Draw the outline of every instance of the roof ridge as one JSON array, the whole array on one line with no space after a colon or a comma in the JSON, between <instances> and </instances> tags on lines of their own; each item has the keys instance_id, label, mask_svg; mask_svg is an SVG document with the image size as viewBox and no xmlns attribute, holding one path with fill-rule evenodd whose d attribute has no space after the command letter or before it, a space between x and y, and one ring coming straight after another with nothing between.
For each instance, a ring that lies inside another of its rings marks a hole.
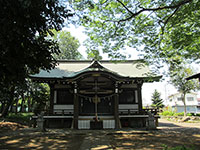
<instances>
[{"instance_id":1,"label":"roof ridge","mask_svg":"<svg viewBox=\"0 0 200 150\"><path fill-rule=\"evenodd\" d=\"M101 62L121 62L119 63L133 62L144 61L144 59L136 59L134 60L95 60L96 61ZM91 62L92 63L93 62L95 61L94 60L69 60L62 59L60 60L55 60L58 62L81 62L83 63L86 62L84 63L88 62L86 63Z\"/></svg>"}]
</instances>

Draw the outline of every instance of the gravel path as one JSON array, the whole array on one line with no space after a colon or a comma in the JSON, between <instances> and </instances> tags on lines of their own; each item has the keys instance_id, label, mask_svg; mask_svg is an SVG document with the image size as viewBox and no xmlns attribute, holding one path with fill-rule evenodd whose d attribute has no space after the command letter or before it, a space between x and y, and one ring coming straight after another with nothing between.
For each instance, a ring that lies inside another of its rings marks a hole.
<instances>
[{"instance_id":1,"label":"gravel path","mask_svg":"<svg viewBox=\"0 0 200 150\"><path fill-rule=\"evenodd\" d=\"M181 123L169 121L165 119L159 119L159 125L160 129L164 128L167 127L165 128L178 127L176 128L180 127L181 129L181 127L192 128L200 128L200 123L194 123L180 122Z\"/></svg>"}]
</instances>

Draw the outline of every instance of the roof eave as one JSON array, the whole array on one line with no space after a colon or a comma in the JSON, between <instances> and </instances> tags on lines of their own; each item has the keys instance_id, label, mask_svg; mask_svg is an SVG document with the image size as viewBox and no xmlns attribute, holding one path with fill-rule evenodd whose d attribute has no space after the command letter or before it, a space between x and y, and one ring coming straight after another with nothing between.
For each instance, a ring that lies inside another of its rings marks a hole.
<instances>
[{"instance_id":1,"label":"roof eave","mask_svg":"<svg viewBox=\"0 0 200 150\"><path fill-rule=\"evenodd\" d=\"M189 80L197 78L200 79L200 73L196 73L198 74L195 74L186 78L186 80Z\"/></svg>"}]
</instances>

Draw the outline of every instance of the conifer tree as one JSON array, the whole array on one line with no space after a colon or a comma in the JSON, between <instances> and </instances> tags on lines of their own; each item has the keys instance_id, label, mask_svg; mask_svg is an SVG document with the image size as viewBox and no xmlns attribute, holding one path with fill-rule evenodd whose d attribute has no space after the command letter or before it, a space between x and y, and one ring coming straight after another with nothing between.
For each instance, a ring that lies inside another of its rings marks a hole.
<instances>
[{"instance_id":1,"label":"conifer tree","mask_svg":"<svg viewBox=\"0 0 200 150\"><path fill-rule=\"evenodd\" d=\"M155 89L154 93L152 95L152 99L151 97L152 103L151 107L152 105L152 107L163 108L164 106L163 101L164 100L160 98L161 94Z\"/></svg>"}]
</instances>

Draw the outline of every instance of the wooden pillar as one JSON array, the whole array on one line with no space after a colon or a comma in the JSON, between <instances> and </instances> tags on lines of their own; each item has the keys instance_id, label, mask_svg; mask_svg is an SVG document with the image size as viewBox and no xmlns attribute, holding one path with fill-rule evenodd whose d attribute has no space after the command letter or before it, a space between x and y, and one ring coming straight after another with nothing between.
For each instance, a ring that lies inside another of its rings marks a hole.
<instances>
[{"instance_id":1,"label":"wooden pillar","mask_svg":"<svg viewBox=\"0 0 200 150\"><path fill-rule=\"evenodd\" d=\"M142 84L138 84L138 90L137 88L138 92L138 103L139 113L142 112L143 108L142 107Z\"/></svg>"},{"instance_id":2,"label":"wooden pillar","mask_svg":"<svg viewBox=\"0 0 200 150\"><path fill-rule=\"evenodd\" d=\"M79 103L77 93L77 85L75 82L74 89L74 116L73 120L74 120L73 124L73 128L76 129L78 129L78 123L79 109Z\"/></svg>"},{"instance_id":3,"label":"wooden pillar","mask_svg":"<svg viewBox=\"0 0 200 150\"><path fill-rule=\"evenodd\" d=\"M118 90L118 86L116 83L115 87L115 91L114 102L114 110L115 124L115 128L117 129L121 128L119 116L119 109L118 111L119 105L119 97Z\"/></svg>"},{"instance_id":4,"label":"wooden pillar","mask_svg":"<svg viewBox=\"0 0 200 150\"><path fill-rule=\"evenodd\" d=\"M54 84L49 84L50 88L50 105L49 112L47 113L53 114L54 100Z\"/></svg>"}]
</instances>

